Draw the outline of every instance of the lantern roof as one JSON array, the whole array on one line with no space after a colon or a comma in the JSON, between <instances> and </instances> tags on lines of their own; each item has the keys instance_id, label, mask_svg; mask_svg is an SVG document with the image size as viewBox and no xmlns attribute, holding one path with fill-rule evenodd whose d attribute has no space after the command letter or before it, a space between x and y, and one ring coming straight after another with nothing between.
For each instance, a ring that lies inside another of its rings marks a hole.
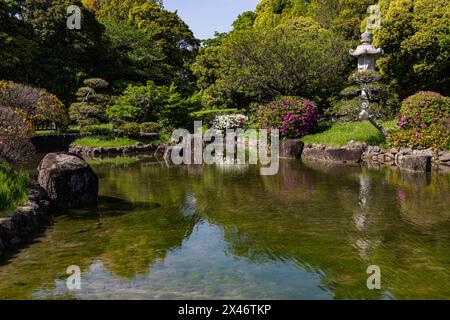
<instances>
[{"instance_id":1,"label":"lantern roof","mask_svg":"<svg viewBox=\"0 0 450 320\"><path fill-rule=\"evenodd\" d=\"M376 47L372 45L372 34L367 28L366 30L361 36L361 43L355 50L351 49L349 54L353 57L357 58L365 56L375 56L373 57L379 56L384 54L384 51L380 48L376 48Z\"/></svg>"}]
</instances>

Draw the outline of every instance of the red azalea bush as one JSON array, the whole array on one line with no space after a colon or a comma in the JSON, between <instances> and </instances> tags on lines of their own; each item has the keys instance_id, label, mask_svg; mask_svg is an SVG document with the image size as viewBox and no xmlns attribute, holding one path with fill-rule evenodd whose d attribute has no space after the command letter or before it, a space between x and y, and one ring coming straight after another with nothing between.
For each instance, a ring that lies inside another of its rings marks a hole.
<instances>
[{"instance_id":1,"label":"red azalea bush","mask_svg":"<svg viewBox=\"0 0 450 320\"><path fill-rule=\"evenodd\" d=\"M409 97L402 102L399 118L397 124L402 129L390 135L389 140L390 145L397 147L408 147L416 149L421 149L432 148L436 150L446 148L450 142L450 132L448 124L450 116L450 98L441 95L435 92L425 92L421 91Z\"/></svg>"},{"instance_id":2,"label":"red azalea bush","mask_svg":"<svg viewBox=\"0 0 450 320\"><path fill-rule=\"evenodd\" d=\"M279 129L281 138L292 139L302 137L308 134L310 130L317 126L318 108L311 100L299 97L283 97L279 99L271 102L266 106L261 107L258 111L258 118L260 122L261 128L269 129Z\"/></svg>"}]
</instances>

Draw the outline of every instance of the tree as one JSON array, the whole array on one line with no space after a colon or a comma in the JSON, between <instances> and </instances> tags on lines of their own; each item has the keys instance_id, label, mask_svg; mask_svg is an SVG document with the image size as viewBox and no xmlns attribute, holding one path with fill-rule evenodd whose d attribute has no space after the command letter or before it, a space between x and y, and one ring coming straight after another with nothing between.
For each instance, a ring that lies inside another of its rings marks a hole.
<instances>
[{"instance_id":1,"label":"tree","mask_svg":"<svg viewBox=\"0 0 450 320\"><path fill-rule=\"evenodd\" d=\"M231 98L235 103L246 104L252 101L260 101L283 95L314 97L323 101L340 90L343 82L343 73L346 63L347 55L344 41L330 30L326 30L310 18L298 18L288 20L274 28L265 30L255 29L234 32L225 38L221 46L204 51L197 59L197 63L194 70L200 81L200 85L204 87L209 83L215 81L206 89L213 95Z\"/></svg>"},{"instance_id":2,"label":"tree","mask_svg":"<svg viewBox=\"0 0 450 320\"><path fill-rule=\"evenodd\" d=\"M23 10L18 1L11 1L0 1L0 73L3 77L7 77L11 80L18 81L26 81L33 59L33 55L36 53L37 43L33 40L32 35L33 31L31 27L18 17L23 14Z\"/></svg>"},{"instance_id":3,"label":"tree","mask_svg":"<svg viewBox=\"0 0 450 320\"><path fill-rule=\"evenodd\" d=\"M419 90L434 90L446 95L450 95L450 48L450 7L447 0L438 0L434 1L424 0L380 0L379 5L382 11L382 28L374 33L374 43L385 50L385 56L379 59L378 64L380 71L390 84L397 88L401 97L405 97Z\"/></svg>"},{"instance_id":4,"label":"tree","mask_svg":"<svg viewBox=\"0 0 450 320\"><path fill-rule=\"evenodd\" d=\"M34 56L32 67L28 69L29 77L29 82L38 87L43 87L56 94L66 102L70 101L73 93L79 85L81 80L88 74L96 73L101 74L99 70L104 64L101 58L105 51L103 39L103 27L95 18L94 14L83 7L81 1L63 0L48 1L44 0L23 0L23 6L26 13L23 17L23 21L32 27L34 36L39 45L39 49ZM67 25L67 8L71 5L79 5L82 10L82 30L68 30ZM12 78L8 74L5 78Z\"/></svg>"},{"instance_id":5,"label":"tree","mask_svg":"<svg viewBox=\"0 0 450 320\"><path fill-rule=\"evenodd\" d=\"M177 14L164 10L159 1L129 0L125 1L107 0L101 3L97 1L83 1L87 6L95 11L98 18L106 27L106 35L118 60L112 78L119 80L114 85L120 89L131 83L144 83L149 80L161 85L169 85L174 81L180 89L189 93L192 89L190 84L194 82L188 65L194 61L199 43L187 25L181 20Z\"/></svg>"},{"instance_id":6,"label":"tree","mask_svg":"<svg viewBox=\"0 0 450 320\"><path fill-rule=\"evenodd\" d=\"M76 122L80 126L94 125L106 122L107 118L106 113L106 108L111 99L111 98L107 93L109 86L108 82L99 78L91 78L83 81L84 86L78 89L76 94L77 98L77 102L73 103L69 108L69 112L71 120Z\"/></svg>"}]
</instances>

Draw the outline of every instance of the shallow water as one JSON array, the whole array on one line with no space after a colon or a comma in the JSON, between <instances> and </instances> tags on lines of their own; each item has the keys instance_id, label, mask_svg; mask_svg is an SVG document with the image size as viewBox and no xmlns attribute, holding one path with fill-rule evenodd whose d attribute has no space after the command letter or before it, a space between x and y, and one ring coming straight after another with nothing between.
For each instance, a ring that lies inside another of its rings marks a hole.
<instances>
[{"instance_id":1,"label":"shallow water","mask_svg":"<svg viewBox=\"0 0 450 320\"><path fill-rule=\"evenodd\" d=\"M371 170L357 166L330 166L294 161L283 161L278 176L260 176L256 166L167 167L148 158L138 161L98 161L91 163L100 178L100 202L97 208L60 212L52 227L32 243L0 263L0 299L36 299L57 298L96 299L396 299L450 298L450 174L410 174L391 169ZM66 267L76 265L82 269L81 290L69 291L66 286ZM366 285L369 265L378 265L381 270L381 290L369 290Z\"/></svg>"}]
</instances>

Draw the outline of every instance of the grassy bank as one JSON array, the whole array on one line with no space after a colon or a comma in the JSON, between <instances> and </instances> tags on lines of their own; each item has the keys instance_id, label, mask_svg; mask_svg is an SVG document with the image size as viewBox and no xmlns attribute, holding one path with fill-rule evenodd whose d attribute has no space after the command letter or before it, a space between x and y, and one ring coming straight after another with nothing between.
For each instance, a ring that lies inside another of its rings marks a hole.
<instances>
[{"instance_id":1,"label":"grassy bank","mask_svg":"<svg viewBox=\"0 0 450 320\"><path fill-rule=\"evenodd\" d=\"M124 147L137 145L143 141L135 139L127 138L123 137L105 136L88 136L90 137L85 137L75 140L74 144L87 147Z\"/></svg>"},{"instance_id":2,"label":"grassy bank","mask_svg":"<svg viewBox=\"0 0 450 320\"><path fill-rule=\"evenodd\" d=\"M316 132L302 138L302 141L306 143L312 143L330 145L335 146L344 145L351 141L351 140L366 143L370 145L385 145L385 138L381 133L368 122L351 122L353 123L337 124L322 124ZM391 120L393 121L380 122L386 130L391 131L396 129L396 120Z\"/></svg>"},{"instance_id":3,"label":"grassy bank","mask_svg":"<svg viewBox=\"0 0 450 320\"><path fill-rule=\"evenodd\" d=\"M11 210L24 203L27 199L27 191L30 181L27 175L15 172L12 168L7 165L0 163L0 216L2 213L2 211Z\"/></svg>"}]
</instances>

